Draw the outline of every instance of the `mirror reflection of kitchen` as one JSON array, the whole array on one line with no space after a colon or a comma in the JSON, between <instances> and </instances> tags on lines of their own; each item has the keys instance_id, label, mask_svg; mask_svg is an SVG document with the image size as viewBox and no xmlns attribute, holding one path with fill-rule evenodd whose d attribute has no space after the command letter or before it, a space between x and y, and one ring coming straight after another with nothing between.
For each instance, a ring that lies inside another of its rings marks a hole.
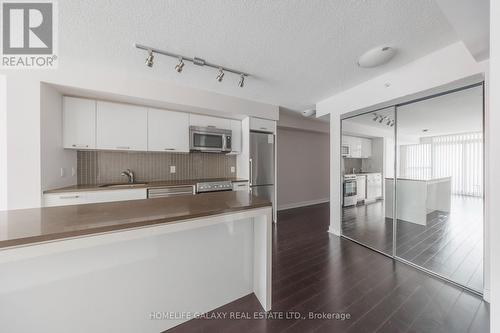
<instances>
[{"instance_id":1,"label":"mirror reflection of kitchen","mask_svg":"<svg viewBox=\"0 0 500 333\"><path fill-rule=\"evenodd\" d=\"M384 178L393 177L394 169L394 130L395 126L394 107L356 116L342 120L341 168L343 188L342 213L342 235L376 250L392 255L393 231L393 219L386 217L385 210L386 202L384 186Z\"/></svg>"},{"instance_id":2,"label":"mirror reflection of kitchen","mask_svg":"<svg viewBox=\"0 0 500 333\"><path fill-rule=\"evenodd\" d=\"M397 107L397 150L398 154L396 211L397 219L396 256L478 292L483 290L483 95L483 86L478 86ZM392 207L388 207L386 216L392 216ZM393 183L393 179L386 179L388 187Z\"/></svg>"}]
</instances>

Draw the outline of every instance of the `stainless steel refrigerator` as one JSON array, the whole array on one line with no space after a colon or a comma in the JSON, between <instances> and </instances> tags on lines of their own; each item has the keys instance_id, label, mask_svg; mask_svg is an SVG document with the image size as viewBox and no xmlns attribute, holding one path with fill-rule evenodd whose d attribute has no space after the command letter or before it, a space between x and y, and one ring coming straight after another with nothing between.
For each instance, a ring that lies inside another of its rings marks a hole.
<instances>
[{"instance_id":1,"label":"stainless steel refrigerator","mask_svg":"<svg viewBox=\"0 0 500 333\"><path fill-rule=\"evenodd\" d=\"M275 204L274 200L275 186L275 141L274 134L257 132L250 132L250 186L252 193L256 194L265 198L272 202L273 206L273 214L274 216Z\"/></svg>"}]
</instances>

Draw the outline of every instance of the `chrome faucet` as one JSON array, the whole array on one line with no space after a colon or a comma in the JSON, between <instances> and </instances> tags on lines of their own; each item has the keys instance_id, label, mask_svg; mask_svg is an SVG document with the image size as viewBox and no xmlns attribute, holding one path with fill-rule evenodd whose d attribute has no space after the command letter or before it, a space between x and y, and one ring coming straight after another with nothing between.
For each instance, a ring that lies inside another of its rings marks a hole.
<instances>
[{"instance_id":1,"label":"chrome faucet","mask_svg":"<svg viewBox=\"0 0 500 333\"><path fill-rule=\"evenodd\" d=\"M126 169L128 170L122 171L121 176L127 176L128 178L128 183L134 183L135 181L135 176L132 170L130 169Z\"/></svg>"}]
</instances>

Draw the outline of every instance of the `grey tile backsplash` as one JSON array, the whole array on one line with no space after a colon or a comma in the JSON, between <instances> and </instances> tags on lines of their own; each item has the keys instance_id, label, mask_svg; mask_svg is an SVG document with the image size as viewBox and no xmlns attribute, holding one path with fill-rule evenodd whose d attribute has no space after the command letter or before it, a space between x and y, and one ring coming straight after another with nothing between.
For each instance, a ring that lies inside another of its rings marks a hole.
<instances>
[{"instance_id":1,"label":"grey tile backsplash","mask_svg":"<svg viewBox=\"0 0 500 333\"><path fill-rule=\"evenodd\" d=\"M134 171L137 181L181 180L186 179L217 178L223 178L236 177L236 172L231 174L231 167L236 168L236 155L231 155L204 153L192 153L186 154L182 153L144 152L91 151L78 151L77 160L77 180L79 185L87 185L105 183L123 182L127 181L126 177L121 176L121 172L128 168ZM176 165L176 173L170 173L170 166Z\"/></svg>"}]
</instances>

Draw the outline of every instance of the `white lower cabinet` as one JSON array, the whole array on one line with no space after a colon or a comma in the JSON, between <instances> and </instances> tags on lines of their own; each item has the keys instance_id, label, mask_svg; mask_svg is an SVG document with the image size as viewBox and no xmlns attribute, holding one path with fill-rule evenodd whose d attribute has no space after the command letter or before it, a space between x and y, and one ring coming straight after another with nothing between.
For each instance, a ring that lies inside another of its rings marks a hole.
<instances>
[{"instance_id":1,"label":"white lower cabinet","mask_svg":"<svg viewBox=\"0 0 500 333\"><path fill-rule=\"evenodd\" d=\"M364 175L358 175L356 180L357 192L357 200L358 202L363 201L366 199L366 176Z\"/></svg>"},{"instance_id":2,"label":"white lower cabinet","mask_svg":"<svg viewBox=\"0 0 500 333\"><path fill-rule=\"evenodd\" d=\"M382 195L382 177L381 173L371 173L366 175L366 198L370 200L376 199L381 197Z\"/></svg>"},{"instance_id":3,"label":"white lower cabinet","mask_svg":"<svg viewBox=\"0 0 500 333\"><path fill-rule=\"evenodd\" d=\"M131 189L109 190L88 191L57 193L52 193L44 194L43 199L45 207L60 206L86 204L93 203L132 200L147 199L147 189L140 189Z\"/></svg>"}]
</instances>

